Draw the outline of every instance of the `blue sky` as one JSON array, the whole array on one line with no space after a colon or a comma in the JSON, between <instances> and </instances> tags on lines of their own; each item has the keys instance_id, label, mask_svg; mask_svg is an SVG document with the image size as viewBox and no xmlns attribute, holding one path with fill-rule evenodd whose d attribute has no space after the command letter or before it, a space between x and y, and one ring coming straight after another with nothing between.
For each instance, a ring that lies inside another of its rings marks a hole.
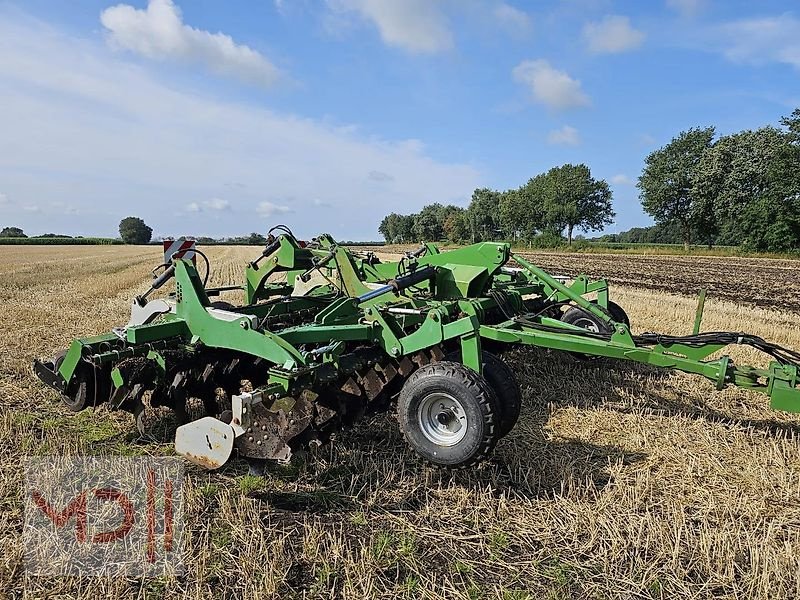
<instances>
[{"instance_id":1,"label":"blue sky","mask_svg":"<svg viewBox=\"0 0 800 600\"><path fill-rule=\"evenodd\" d=\"M121 4L93 0L71 3L37 0L0 2L0 226L16 225L33 234L52 232L111 236L124 215L141 215L157 235L238 235L284 221L305 237L326 231L341 239L378 239L377 224L388 211L412 212L433 201L466 205L475 186L508 189L555 165L583 162L612 185L617 221L607 232L651 223L641 210L634 185L646 155L687 127L715 125L719 134L776 123L800 104L800 2L697 0L515 2L508 0L277 0L273 1L139 0Z\"/></svg>"}]
</instances>

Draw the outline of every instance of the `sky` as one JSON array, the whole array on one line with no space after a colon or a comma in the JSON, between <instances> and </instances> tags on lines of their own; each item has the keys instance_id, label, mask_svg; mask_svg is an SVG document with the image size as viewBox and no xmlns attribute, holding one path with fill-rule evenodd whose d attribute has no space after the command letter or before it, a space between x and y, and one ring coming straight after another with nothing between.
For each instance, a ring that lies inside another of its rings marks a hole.
<instances>
[{"instance_id":1,"label":"sky","mask_svg":"<svg viewBox=\"0 0 800 600\"><path fill-rule=\"evenodd\" d=\"M689 127L715 125L719 134L774 124L800 106L800 2L784 0L563 0L559 1L463 0L139 0L118 4L102 0L0 2L0 226L21 226L27 234L60 233L116 237L121 217L141 216L159 236L195 235L230 236L261 231L285 222L302 238L326 232L341 240L379 240L378 223L389 212L411 213L434 201L466 206L474 188L511 189L555 165L583 163L612 186L617 217L606 233L652 224L642 211L635 183L647 155Z\"/></svg>"}]
</instances>

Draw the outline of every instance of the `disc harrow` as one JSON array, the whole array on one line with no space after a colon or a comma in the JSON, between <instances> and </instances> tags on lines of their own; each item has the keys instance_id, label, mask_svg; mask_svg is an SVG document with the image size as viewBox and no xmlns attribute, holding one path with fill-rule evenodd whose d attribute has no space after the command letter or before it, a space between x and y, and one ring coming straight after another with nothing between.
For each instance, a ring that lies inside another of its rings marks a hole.
<instances>
[{"instance_id":1,"label":"disc harrow","mask_svg":"<svg viewBox=\"0 0 800 600\"><path fill-rule=\"evenodd\" d=\"M396 262L382 262L373 253L359 254L322 235L308 243L298 241L287 227L274 228L262 253L244 267L244 283L215 288L207 286L210 263L201 250L193 249L206 262L203 279L193 260L174 256L155 270L151 289L132 301L130 322L108 333L74 340L69 348L51 360L35 360L33 369L42 382L58 391L72 411L103 405L133 414L141 436L162 441L174 437L177 452L205 468L219 468L235 455L252 461L287 461L298 448L328 441L334 433L371 413L395 411L404 437L413 449L432 464L454 468L471 465L488 455L499 439L513 428L522 407L514 372L495 354L512 345L536 346L576 357L628 360L698 374L723 387L731 384L767 394L774 408L800 413L799 354L743 332L701 332L702 299L692 333L680 337L652 333L632 334L626 311L611 300L605 280L555 277L513 253L509 244L486 242L446 252L428 243ZM767 369L735 365L729 357L709 358L730 344L748 344L773 359ZM240 292L240 305L218 299L222 293Z\"/></svg>"}]
</instances>

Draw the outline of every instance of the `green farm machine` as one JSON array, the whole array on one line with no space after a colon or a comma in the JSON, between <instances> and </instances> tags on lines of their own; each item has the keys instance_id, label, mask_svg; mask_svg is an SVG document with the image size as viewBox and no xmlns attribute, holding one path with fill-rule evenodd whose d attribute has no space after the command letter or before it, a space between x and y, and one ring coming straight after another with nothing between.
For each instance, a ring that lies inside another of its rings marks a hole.
<instances>
[{"instance_id":1,"label":"green farm machine","mask_svg":"<svg viewBox=\"0 0 800 600\"><path fill-rule=\"evenodd\" d=\"M520 413L521 395L512 370L498 357L512 345L534 346L574 356L620 359L703 375L721 388L732 384L767 394L773 408L800 413L799 353L744 333L700 332L701 305L692 335L632 334L625 310L610 300L606 281L552 276L513 252L507 243L486 242L443 252L430 243L394 262L382 262L373 253L352 251L324 234L306 244L297 240L286 227L274 228L261 255L245 267L244 285L207 288L209 261L199 249L204 268L185 258L174 258L156 270L150 291L134 299L129 323L106 334L77 339L52 361L34 361L35 374L59 393L74 412L102 404L132 413L143 436L157 415L167 411L179 426L174 430L176 451L194 463L213 469L222 466L234 455L262 464L264 460L288 461L294 449L329 439L332 433L375 411L395 410L402 433L411 447L429 462L446 467L464 467L483 459L514 425ZM773 357L768 369L734 365L730 357L709 358L729 344L746 344ZM219 298L239 290L244 301L234 305ZM175 290L158 298L156 292L173 279Z\"/></svg>"}]
</instances>

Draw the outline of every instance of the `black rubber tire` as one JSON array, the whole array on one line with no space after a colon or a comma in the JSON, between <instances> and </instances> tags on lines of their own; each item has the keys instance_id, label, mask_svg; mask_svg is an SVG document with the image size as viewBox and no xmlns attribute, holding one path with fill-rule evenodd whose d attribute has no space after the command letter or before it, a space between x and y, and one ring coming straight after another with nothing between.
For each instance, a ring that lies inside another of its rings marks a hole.
<instances>
[{"instance_id":1,"label":"black rubber tire","mask_svg":"<svg viewBox=\"0 0 800 600\"><path fill-rule=\"evenodd\" d=\"M600 320L589 312L577 306L571 306L564 312L560 321L588 329L587 324L592 323L596 328L598 333L611 333L611 330L607 324Z\"/></svg>"},{"instance_id":2,"label":"black rubber tire","mask_svg":"<svg viewBox=\"0 0 800 600\"><path fill-rule=\"evenodd\" d=\"M606 324L587 311L577 306L571 306L562 314L561 321L563 322L586 328L587 321L595 324L598 333L610 334L613 330ZM575 352L568 352L568 354L578 361L595 361L601 357Z\"/></svg>"},{"instance_id":3,"label":"black rubber tire","mask_svg":"<svg viewBox=\"0 0 800 600\"><path fill-rule=\"evenodd\" d=\"M215 301L210 303L209 307L213 309L228 310L228 311L233 310L236 308L234 305L226 301Z\"/></svg>"},{"instance_id":4,"label":"black rubber tire","mask_svg":"<svg viewBox=\"0 0 800 600\"><path fill-rule=\"evenodd\" d=\"M621 306L614 302L609 300L607 307L608 312L614 321L619 323L623 323L630 328L630 321L628 316L624 309Z\"/></svg>"},{"instance_id":5,"label":"black rubber tire","mask_svg":"<svg viewBox=\"0 0 800 600\"><path fill-rule=\"evenodd\" d=\"M521 410L521 391L515 375L512 369L496 355L484 350L482 354L482 368L484 377L495 393L498 402L498 437L502 438L512 430L518 420ZM446 355L444 361L461 362L461 352L457 350Z\"/></svg>"},{"instance_id":6,"label":"black rubber tire","mask_svg":"<svg viewBox=\"0 0 800 600\"><path fill-rule=\"evenodd\" d=\"M68 408L71 412L79 412L85 408L90 391L90 385L85 372L79 364L78 372L71 382L65 394L61 394L62 401ZM54 362L54 370L57 372L60 368L66 356L67 352L63 351L56 356ZM92 391L94 386L91 386Z\"/></svg>"},{"instance_id":7,"label":"black rubber tire","mask_svg":"<svg viewBox=\"0 0 800 600\"><path fill-rule=\"evenodd\" d=\"M490 385L481 375L457 362L441 361L423 366L410 376L401 390L398 401L398 418L401 431L411 448L430 463L447 468L460 468L472 465L488 456L499 439L497 422L498 410L497 399ZM423 401L434 393L448 394L460 403L464 411L467 429L463 438L450 446L438 444L425 435L419 421L418 412Z\"/></svg>"}]
</instances>

